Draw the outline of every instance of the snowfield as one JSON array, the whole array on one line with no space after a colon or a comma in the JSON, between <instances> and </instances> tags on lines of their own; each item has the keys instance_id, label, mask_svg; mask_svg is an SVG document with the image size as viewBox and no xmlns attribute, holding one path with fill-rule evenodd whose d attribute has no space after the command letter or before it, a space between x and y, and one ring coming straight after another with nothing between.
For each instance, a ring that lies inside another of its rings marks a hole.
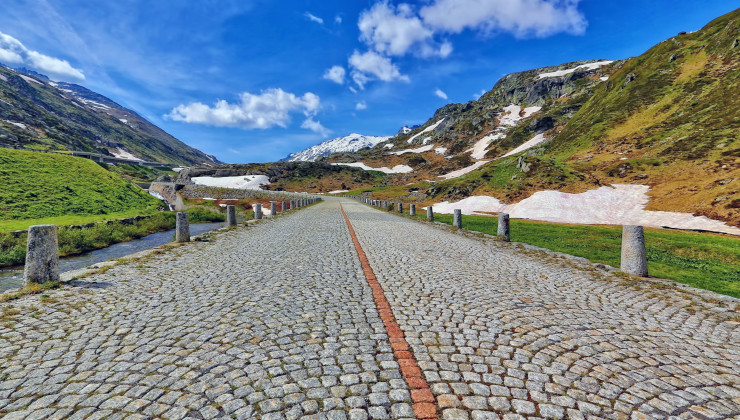
<instances>
[{"instance_id":1,"label":"snowfield","mask_svg":"<svg viewBox=\"0 0 740 420\"><path fill-rule=\"evenodd\" d=\"M538 134L531 139L512 150L500 157L501 158L507 157L513 155L531 148L547 141L548 139L542 134Z\"/></svg>"},{"instance_id":2,"label":"snowfield","mask_svg":"<svg viewBox=\"0 0 740 420\"><path fill-rule=\"evenodd\" d=\"M603 61L597 62L581 65L571 69L557 71L539 74L538 77L540 79L551 77L561 77L573 73L578 70L584 69L585 70L592 70L614 62L610 60Z\"/></svg>"},{"instance_id":3,"label":"snowfield","mask_svg":"<svg viewBox=\"0 0 740 420\"><path fill-rule=\"evenodd\" d=\"M344 193L349 191L347 190L336 190L328 192L328 194L339 194Z\"/></svg>"},{"instance_id":4,"label":"snowfield","mask_svg":"<svg viewBox=\"0 0 740 420\"><path fill-rule=\"evenodd\" d=\"M265 175L246 175L244 176L218 177L203 176L190 178L195 184L214 187L241 189L256 190L261 190L263 185L270 185L269 178Z\"/></svg>"},{"instance_id":5,"label":"snowfield","mask_svg":"<svg viewBox=\"0 0 740 420\"><path fill-rule=\"evenodd\" d=\"M293 153L286 158L287 161L315 161L323 156L327 156L333 153L344 152L354 152L367 147L373 147L380 143L390 140L391 136L366 136L353 133L347 136L331 139L297 153Z\"/></svg>"},{"instance_id":6,"label":"snowfield","mask_svg":"<svg viewBox=\"0 0 740 420\"><path fill-rule=\"evenodd\" d=\"M421 153L426 152L431 150L436 146L432 145L426 145L428 146L423 146L418 148L410 149L406 149L399 151L390 152L390 154L397 155L401 155L407 153Z\"/></svg>"},{"instance_id":7,"label":"snowfield","mask_svg":"<svg viewBox=\"0 0 740 420\"><path fill-rule=\"evenodd\" d=\"M686 213L644 210L650 200L648 194L650 187L645 185L615 184L577 194L572 194L555 191L540 191L517 203L508 205L502 203L494 197L486 196L473 196L454 203L444 202L433 205L434 212L445 214L452 214L454 209L460 209L463 214L473 214L483 212L507 212L513 218L529 219L561 223L582 224L637 225L653 227L668 227L680 229L699 229L736 235L740 235L740 228L730 226L723 222Z\"/></svg>"},{"instance_id":8,"label":"snowfield","mask_svg":"<svg viewBox=\"0 0 740 420\"><path fill-rule=\"evenodd\" d=\"M502 133L498 132L496 133L487 135L482 138L475 143L472 149L471 157L477 160L483 159L487 151L486 149L492 141L500 139L506 136Z\"/></svg>"},{"instance_id":9,"label":"snowfield","mask_svg":"<svg viewBox=\"0 0 740 420\"><path fill-rule=\"evenodd\" d=\"M27 127L25 124L8 120L2 120L5 122L20 128L23 129L27 129Z\"/></svg>"},{"instance_id":10,"label":"snowfield","mask_svg":"<svg viewBox=\"0 0 740 420\"><path fill-rule=\"evenodd\" d=\"M348 166L357 167L366 170L370 170L383 172L389 174L410 173L414 171L410 166L406 165L397 165L392 168L384 167L376 168L370 167L366 165L362 162L355 162L353 163L332 163L332 165L339 166Z\"/></svg>"},{"instance_id":11,"label":"snowfield","mask_svg":"<svg viewBox=\"0 0 740 420\"><path fill-rule=\"evenodd\" d=\"M456 178L462 176L475 170L491 161L488 160L481 160L469 166L449 173L444 175L440 175L439 178L449 179Z\"/></svg>"},{"instance_id":12,"label":"snowfield","mask_svg":"<svg viewBox=\"0 0 740 420\"><path fill-rule=\"evenodd\" d=\"M417 137L421 135L429 132L433 130L438 126L444 121L444 118L440 119L440 120L426 128L420 132L411 137L407 140L407 143L411 144Z\"/></svg>"},{"instance_id":13,"label":"snowfield","mask_svg":"<svg viewBox=\"0 0 740 420\"><path fill-rule=\"evenodd\" d=\"M515 104L511 104L505 107L503 112L500 117L500 126L508 126L512 127L517 125L519 121L528 117L541 110L541 107L537 106L527 107L522 110L521 106ZM524 116L519 114L524 110Z\"/></svg>"},{"instance_id":14,"label":"snowfield","mask_svg":"<svg viewBox=\"0 0 740 420\"><path fill-rule=\"evenodd\" d=\"M124 149L123 149L119 147L119 148L109 151L117 158L118 158L136 161L140 161L143 160L139 158Z\"/></svg>"}]
</instances>

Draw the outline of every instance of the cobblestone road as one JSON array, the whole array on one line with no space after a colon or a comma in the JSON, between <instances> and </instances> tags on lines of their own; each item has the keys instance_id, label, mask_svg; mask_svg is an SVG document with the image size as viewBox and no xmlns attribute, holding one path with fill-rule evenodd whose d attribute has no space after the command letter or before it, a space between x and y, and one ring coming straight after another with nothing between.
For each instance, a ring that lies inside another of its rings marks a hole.
<instances>
[{"instance_id":1,"label":"cobblestone road","mask_svg":"<svg viewBox=\"0 0 740 420\"><path fill-rule=\"evenodd\" d=\"M352 419L413 417L411 393L402 375L337 202L333 200L273 220L219 234L212 242L188 244L142 260L123 264L51 292L0 304L0 414L8 418L283 418ZM345 201L343 205L428 384L444 418L669 418L729 418L740 415L740 326L707 302L694 303L681 293L665 298L666 290L640 290L541 253L525 253L514 245L470 238Z\"/></svg>"}]
</instances>

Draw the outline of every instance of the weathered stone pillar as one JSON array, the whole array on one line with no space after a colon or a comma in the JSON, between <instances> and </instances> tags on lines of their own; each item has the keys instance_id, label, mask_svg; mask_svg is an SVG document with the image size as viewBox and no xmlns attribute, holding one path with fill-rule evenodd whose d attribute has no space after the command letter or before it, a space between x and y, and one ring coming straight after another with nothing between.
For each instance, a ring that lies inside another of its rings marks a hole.
<instances>
[{"instance_id":1,"label":"weathered stone pillar","mask_svg":"<svg viewBox=\"0 0 740 420\"><path fill-rule=\"evenodd\" d=\"M275 216L277 213L277 207L276 202L272 201L270 204L270 216Z\"/></svg>"},{"instance_id":2,"label":"weathered stone pillar","mask_svg":"<svg viewBox=\"0 0 740 420\"><path fill-rule=\"evenodd\" d=\"M24 274L24 284L35 283L44 283L50 281L59 281L58 235L57 234L57 225L36 225L30 227L28 231L27 249Z\"/></svg>"},{"instance_id":3,"label":"weathered stone pillar","mask_svg":"<svg viewBox=\"0 0 740 420\"><path fill-rule=\"evenodd\" d=\"M286 203L285 201L281 201L281 213L286 211Z\"/></svg>"},{"instance_id":4,"label":"weathered stone pillar","mask_svg":"<svg viewBox=\"0 0 740 420\"><path fill-rule=\"evenodd\" d=\"M505 213L499 213L498 219L497 234L503 241L510 242L510 231L509 214Z\"/></svg>"},{"instance_id":5,"label":"weathered stone pillar","mask_svg":"<svg viewBox=\"0 0 740 420\"><path fill-rule=\"evenodd\" d=\"M454 209L453 220L453 226L457 228L462 228L461 211L460 209Z\"/></svg>"},{"instance_id":6,"label":"weathered stone pillar","mask_svg":"<svg viewBox=\"0 0 740 420\"><path fill-rule=\"evenodd\" d=\"M296 209L295 208L295 202L294 200L290 200L289 204L290 208L290 210Z\"/></svg>"},{"instance_id":7,"label":"weathered stone pillar","mask_svg":"<svg viewBox=\"0 0 740 420\"><path fill-rule=\"evenodd\" d=\"M254 214L254 218L255 220L259 220L262 219L262 207L261 203L255 203L253 206Z\"/></svg>"},{"instance_id":8,"label":"weathered stone pillar","mask_svg":"<svg viewBox=\"0 0 740 420\"><path fill-rule=\"evenodd\" d=\"M236 210L234 205L227 205L226 209L227 217L226 225L229 227L234 226L236 226L237 222L236 221Z\"/></svg>"},{"instance_id":9,"label":"weathered stone pillar","mask_svg":"<svg viewBox=\"0 0 740 420\"><path fill-rule=\"evenodd\" d=\"M628 274L644 277L648 276L648 271L643 226L625 225L623 227L621 253L621 261L620 270Z\"/></svg>"},{"instance_id":10,"label":"weathered stone pillar","mask_svg":"<svg viewBox=\"0 0 740 420\"><path fill-rule=\"evenodd\" d=\"M397 202L397 209L398 213L403 213L403 204L399 202L398 204Z\"/></svg>"},{"instance_id":11,"label":"weathered stone pillar","mask_svg":"<svg viewBox=\"0 0 740 420\"><path fill-rule=\"evenodd\" d=\"M176 223L175 242L182 243L190 241L189 216L187 212L176 212Z\"/></svg>"},{"instance_id":12,"label":"weathered stone pillar","mask_svg":"<svg viewBox=\"0 0 740 420\"><path fill-rule=\"evenodd\" d=\"M427 207L427 217L428 221L434 221L433 208L431 205Z\"/></svg>"},{"instance_id":13,"label":"weathered stone pillar","mask_svg":"<svg viewBox=\"0 0 740 420\"><path fill-rule=\"evenodd\" d=\"M415 217L416 215L416 208L415 204L410 204L410 210L409 208L410 214L410 216Z\"/></svg>"}]
</instances>

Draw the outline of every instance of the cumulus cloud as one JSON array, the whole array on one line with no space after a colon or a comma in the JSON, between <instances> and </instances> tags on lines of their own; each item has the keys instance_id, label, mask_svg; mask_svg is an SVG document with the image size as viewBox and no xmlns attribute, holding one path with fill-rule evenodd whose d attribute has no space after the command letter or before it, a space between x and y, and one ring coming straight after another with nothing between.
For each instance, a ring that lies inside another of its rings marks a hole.
<instances>
[{"instance_id":1,"label":"cumulus cloud","mask_svg":"<svg viewBox=\"0 0 740 420\"><path fill-rule=\"evenodd\" d=\"M79 81L86 80L82 71L73 67L68 61L48 56L27 48L17 39L9 35L0 32L0 62L10 65L27 67L45 74L54 80Z\"/></svg>"},{"instance_id":2,"label":"cumulus cloud","mask_svg":"<svg viewBox=\"0 0 740 420\"><path fill-rule=\"evenodd\" d=\"M349 63L352 68L351 75L356 84L362 89L369 80L378 79L384 81L400 80L405 81L409 81L408 77L401 74L397 66L391 62L389 58L372 51L361 53L355 50L349 59Z\"/></svg>"},{"instance_id":3,"label":"cumulus cloud","mask_svg":"<svg viewBox=\"0 0 740 420\"><path fill-rule=\"evenodd\" d=\"M325 127L318 121L313 120L313 118L309 117L302 122L301 128L307 129L320 134L324 137L326 137L332 132L329 130Z\"/></svg>"},{"instance_id":4,"label":"cumulus cloud","mask_svg":"<svg viewBox=\"0 0 740 420\"><path fill-rule=\"evenodd\" d=\"M459 33L466 29L482 31L488 33L496 31L509 32L520 38L529 37L543 37L562 32L577 34L583 34L587 25L586 19L578 9L579 0L435 0L434 2L422 8L419 13L425 25L436 32Z\"/></svg>"},{"instance_id":5,"label":"cumulus cloud","mask_svg":"<svg viewBox=\"0 0 740 420\"><path fill-rule=\"evenodd\" d=\"M324 21L323 19L314 15L309 12L305 12L304 15L306 18L313 22L323 25Z\"/></svg>"},{"instance_id":6,"label":"cumulus cloud","mask_svg":"<svg viewBox=\"0 0 740 420\"><path fill-rule=\"evenodd\" d=\"M448 98L447 94L443 91L442 90L437 88L434 93L437 96L442 99L447 100Z\"/></svg>"},{"instance_id":7,"label":"cumulus cloud","mask_svg":"<svg viewBox=\"0 0 740 420\"><path fill-rule=\"evenodd\" d=\"M343 84L346 73L346 70L341 66L335 65L325 71L323 78L334 82L338 84Z\"/></svg>"},{"instance_id":8,"label":"cumulus cloud","mask_svg":"<svg viewBox=\"0 0 740 420\"><path fill-rule=\"evenodd\" d=\"M343 19L341 15L336 15L334 19L334 23L338 25L342 23Z\"/></svg>"},{"instance_id":9,"label":"cumulus cloud","mask_svg":"<svg viewBox=\"0 0 740 420\"><path fill-rule=\"evenodd\" d=\"M246 92L241 94L237 103L230 103L224 100L217 101L212 107L200 102L194 102L186 105L182 104L174 108L166 117L176 121L224 127L236 127L246 129L267 129L275 126L286 127L291 120L291 113L302 112L307 118L301 127L313 130L318 128L318 122L313 122L312 117L316 115L320 107L320 98L315 93L307 92L301 97L278 88L263 90L259 95Z\"/></svg>"},{"instance_id":10,"label":"cumulus cloud","mask_svg":"<svg viewBox=\"0 0 740 420\"><path fill-rule=\"evenodd\" d=\"M356 104L356 110L363 110L367 109L367 105L365 101L361 101Z\"/></svg>"}]
</instances>

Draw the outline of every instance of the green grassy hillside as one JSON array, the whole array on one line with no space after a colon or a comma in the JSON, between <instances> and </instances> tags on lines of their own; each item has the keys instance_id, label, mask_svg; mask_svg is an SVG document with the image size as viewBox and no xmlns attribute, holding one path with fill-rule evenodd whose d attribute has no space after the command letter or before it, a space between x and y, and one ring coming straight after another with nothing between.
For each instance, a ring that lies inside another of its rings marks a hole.
<instances>
[{"instance_id":1,"label":"green grassy hillside","mask_svg":"<svg viewBox=\"0 0 740 420\"><path fill-rule=\"evenodd\" d=\"M87 159L61 155L8 149L0 149L0 230L21 229L31 224L42 223L70 224L153 213L162 203L136 186Z\"/></svg>"}]
</instances>

